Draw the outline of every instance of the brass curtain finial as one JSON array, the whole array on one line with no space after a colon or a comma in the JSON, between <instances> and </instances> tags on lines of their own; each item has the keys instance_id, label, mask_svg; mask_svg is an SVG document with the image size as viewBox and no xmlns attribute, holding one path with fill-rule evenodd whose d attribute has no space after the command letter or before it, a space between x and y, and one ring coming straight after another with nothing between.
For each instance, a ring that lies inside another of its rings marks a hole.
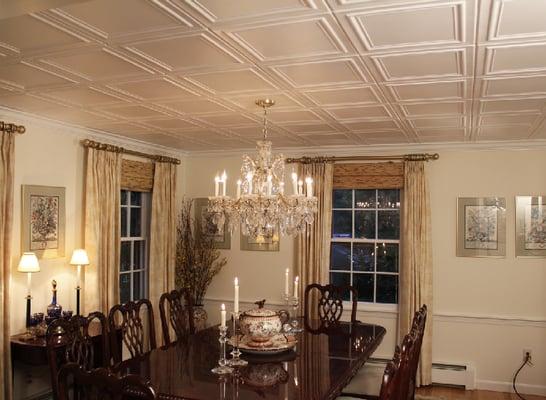
<instances>
[{"instance_id":1,"label":"brass curtain finial","mask_svg":"<svg viewBox=\"0 0 546 400\"><path fill-rule=\"evenodd\" d=\"M113 152L126 154L133 155L141 157L150 159L157 162L170 163L177 164L177 165L181 163L179 159L174 158L162 155L149 154L140 152L134 150L126 149L122 147L103 143L96 142L88 139L86 139L81 142L84 147Z\"/></svg>"},{"instance_id":2,"label":"brass curtain finial","mask_svg":"<svg viewBox=\"0 0 546 400\"><path fill-rule=\"evenodd\" d=\"M332 156L326 156L308 157L304 156L299 158L288 158L284 161L287 163L299 163L303 164L336 162L347 161L428 161L439 160L439 154L437 153L432 154L426 153L417 153L415 154L385 156L342 156L338 157Z\"/></svg>"},{"instance_id":3,"label":"brass curtain finial","mask_svg":"<svg viewBox=\"0 0 546 400\"><path fill-rule=\"evenodd\" d=\"M7 123L3 121L0 121L0 132L12 133L16 133L21 134L25 133L26 129L23 125L18 125L11 123Z\"/></svg>"}]
</instances>

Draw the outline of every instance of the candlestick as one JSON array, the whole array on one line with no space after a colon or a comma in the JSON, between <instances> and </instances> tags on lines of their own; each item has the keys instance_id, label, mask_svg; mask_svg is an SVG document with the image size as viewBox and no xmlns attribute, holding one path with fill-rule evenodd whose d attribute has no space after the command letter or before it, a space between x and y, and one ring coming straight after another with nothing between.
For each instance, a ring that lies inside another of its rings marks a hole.
<instances>
[{"instance_id":1,"label":"candlestick","mask_svg":"<svg viewBox=\"0 0 546 400\"><path fill-rule=\"evenodd\" d=\"M222 303L221 308L221 326L222 328L226 328L226 313L225 304Z\"/></svg>"},{"instance_id":2,"label":"candlestick","mask_svg":"<svg viewBox=\"0 0 546 400\"><path fill-rule=\"evenodd\" d=\"M306 183L307 197L312 197L313 195L313 191L312 186L313 180L311 177L307 177L305 181Z\"/></svg>"},{"instance_id":3,"label":"candlestick","mask_svg":"<svg viewBox=\"0 0 546 400\"><path fill-rule=\"evenodd\" d=\"M225 309L223 312L224 325L219 328L220 355L220 357L218 362L218 366L212 369L212 372L218 374L228 374L233 372L233 369L227 365L226 354L226 340L227 328L225 325Z\"/></svg>"},{"instance_id":4,"label":"candlestick","mask_svg":"<svg viewBox=\"0 0 546 400\"><path fill-rule=\"evenodd\" d=\"M296 195L298 194L297 184L298 178L297 180L297 175L294 171L291 176L292 176L292 182L293 190L293 194Z\"/></svg>"},{"instance_id":5,"label":"candlestick","mask_svg":"<svg viewBox=\"0 0 546 400\"><path fill-rule=\"evenodd\" d=\"M218 175L215 178L215 197L218 197L219 193L219 185L220 179Z\"/></svg>"},{"instance_id":6,"label":"candlestick","mask_svg":"<svg viewBox=\"0 0 546 400\"><path fill-rule=\"evenodd\" d=\"M298 333L303 331L303 329L299 327L298 313L299 303L299 299L297 295L294 295L291 299L293 311L292 312L292 320L290 321L291 329L290 327L290 332L294 333ZM295 285L297 285L297 281L295 281Z\"/></svg>"},{"instance_id":7,"label":"candlestick","mask_svg":"<svg viewBox=\"0 0 546 400\"><path fill-rule=\"evenodd\" d=\"M237 199L239 199L241 194L241 186L242 182L239 178L239 180L237 180Z\"/></svg>"},{"instance_id":8,"label":"candlestick","mask_svg":"<svg viewBox=\"0 0 546 400\"><path fill-rule=\"evenodd\" d=\"M240 313L239 312L239 284L237 276L234 281L234 308L233 312L236 314Z\"/></svg>"},{"instance_id":9,"label":"candlestick","mask_svg":"<svg viewBox=\"0 0 546 400\"><path fill-rule=\"evenodd\" d=\"M298 299L299 297L298 289L299 283L299 276L296 276L294 282L294 294L293 294L295 299Z\"/></svg>"},{"instance_id":10,"label":"candlestick","mask_svg":"<svg viewBox=\"0 0 546 400\"><path fill-rule=\"evenodd\" d=\"M252 172L248 172L246 176L246 177L248 184L248 195L251 195L252 193L252 188L253 190L252 183L253 176Z\"/></svg>"},{"instance_id":11,"label":"candlestick","mask_svg":"<svg viewBox=\"0 0 546 400\"><path fill-rule=\"evenodd\" d=\"M232 343L233 348L231 352L232 358L228 361L228 365L233 366L244 366L249 365L247 361L240 358L241 352L239 348L239 335L238 333L240 313L238 312L232 312L232 324L233 322L232 331Z\"/></svg>"},{"instance_id":12,"label":"candlestick","mask_svg":"<svg viewBox=\"0 0 546 400\"><path fill-rule=\"evenodd\" d=\"M287 268L285 272L285 295L289 295L289 269Z\"/></svg>"},{"instance_id":13,"label":"candlestick","mask_svg":"<svg viewBox=\"0 0 546 400\"><path fill-rule=\"evenodd\" d=\"M223 195L225 198L226 194L227 180L227 175L225 170L224 169L221 179L221 181L223 185Z\"/></svg>"},{"instance_id":14,"label":"candlestick","mask_svg":"<svg viewBox=\"0 0 546 400\"><path fill-rule=\"evenodd\" d=\"M298 182L298 195L303 195L303 182L304 181L300 180Z\"/></svg>"}]
</instances>

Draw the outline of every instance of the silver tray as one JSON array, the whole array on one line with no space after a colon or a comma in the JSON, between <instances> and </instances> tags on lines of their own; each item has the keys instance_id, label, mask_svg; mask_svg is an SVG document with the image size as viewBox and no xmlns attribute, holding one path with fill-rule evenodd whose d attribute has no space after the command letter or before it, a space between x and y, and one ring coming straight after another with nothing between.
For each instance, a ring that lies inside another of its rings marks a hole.
<instances>
[{"instance_id":1,"label":"silver tray","mask_svg":"<svg viewBox=\"0 0 546 400\"><path fill-rule=\"evenodd\" d=\"M293 349L297 344L297 340L287 340L288 337L283 334L279 334L274 336L270 339L271 344L266 346L261 347L251 346L247 344L251 341L249 337L243 336L239 341L239 348L241 352L251 354L273 355L289 351ZM232 346L236 343L232 338L228 339L228 344Z\"/></svg>"}]
</instances>

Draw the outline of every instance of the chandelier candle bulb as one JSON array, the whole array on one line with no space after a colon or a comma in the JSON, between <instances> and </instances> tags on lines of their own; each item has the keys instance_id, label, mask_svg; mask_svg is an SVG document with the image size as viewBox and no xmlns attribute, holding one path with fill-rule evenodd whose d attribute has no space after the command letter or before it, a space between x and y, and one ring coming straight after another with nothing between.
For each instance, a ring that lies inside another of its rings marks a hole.
<instances>
[{"instance_id":1,"label":"chandelier candle bulb","mask_svg":"<svg viewBox=\"0 0 546 400\"><path fill-rule=\"evenodd\" d=\"M272 192L272 176L270 175L268 175L267 180L267 195L270 196L271 196Z\"/></svg>"},{"instance_id":2,"label":"chandelier candle bulb","mask_svg":"<svg viewBox=\"0 0 546 400\"><path fill-rule=\"evenodd\" d=\"M218 197L219 193L219 185L220 179L218 175L215 178L215 197Z\"/></svg>"},{"instance_id":3,"label":"chandelier candle bulb","mask_svg":"<svg viewBox=\"0 0 546 400\"><path fill-rule=\"evenodd\" d=\"M239 180L237 180L237 193L236 198L239 199L241 195L241 186L242 182L239 178Z\"/></svg>"},{"instance_id":4,"label":"chandelier candle bulb","mask_svg":"<svg viewBox=\"0 0 546 400\"><path fill-rule=\"evenodd\" d=\"M299 276L296 276L294 282L294 293L293 297L296 299L298 299L299 295L298 292L299 280Z\"/></svg>"},{"instance_id":5,"label":"chandelier candle bulb","mask_svg":"<svg viewBox=\"0 0 546 400\"><path fill-rule=\"evenodd\" d=\"M312 186L313 180L311 177L307 177L305 181L306 183L307 197L312 197L313 195L313 191Z\"/></svg>"},{"instance_id":6,"label":"chandelier candle bulb","mask_svg":"<svg viewBox=\"0 0 546 400\"><path fill-rule=\"evenodd\" d=\"M248 183L248 193L246 194L251 195L253 190L252 184L253 176L253 174L251 172L248 172L246 176Z\"/></svg>"},{"instance_id":7,"label":"chandelier candle bulb","mask_svg":"<svg viewBox=\"0 0 546 400\"><path fill-rule=\"evenodd\" d=\"M233 309L234 314L237 314L239 311L239 284L238 279L239 278L235 277L234 282L234 311Z\"/></svg>"},{"instance_id":8,"label":"chandelier candle bulb","mask_svg":"<svg viewBox=\"0 0 546 400\"><path fill-rule=\"evenodd\" d=\"M298 194L297 183L298 182L297 175L294 171L292 174L292 176L293 194L296 195Z\"/></svg>"},{"instance_id":9,"label":"chandelier candle bulb","mask_svg":"<svg viewBox=\"0 0 546 400\"><path fill-rule=\"evenodd\" d=\"M303 181L300 179L298 182L298 195L303 195Z\"/></svg>"},{"instance_id":10,"label":"chandelier candle bulb","mask_svg":"<svg viewBox=\"0 0 546 400\"><path fill-rule=\"evenodd\" d=\"M280 182L279 185L279 193L284 195L284 186L285 186L284 182Z\"/></svg>"},{"instance_id":11,"label":"chandelier candle bulb","mask_svg":"<svg viewBox=\"0 0 546 400\"><path fill-rule=\"evenodd\" d=\"M223 195L225 198L226 194L226 189L227 177L226 172L224 169L221 179L221 181L223 185Z\"/></svg>"},{"instance_id":12,"label":"chandelier candle bulb","mask_svg":"<svg viewBox=\"0 0 546 400\"><path fill-rule=\"evenodd\" d=\"M226 312L225 305L223 302L221 305L221 328L226 328Z\"/></svg>"}]
</instances>

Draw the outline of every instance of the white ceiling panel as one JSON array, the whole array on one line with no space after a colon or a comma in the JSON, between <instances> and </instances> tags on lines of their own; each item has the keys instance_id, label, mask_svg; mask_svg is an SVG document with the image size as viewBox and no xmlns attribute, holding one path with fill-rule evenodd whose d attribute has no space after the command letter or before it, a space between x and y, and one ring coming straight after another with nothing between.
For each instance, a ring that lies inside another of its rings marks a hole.
<instances>
[{"instance_id":1,"label":"white ceiling panel","mask_svg":"<svg viewBox=\"0 0 546 400\"><path fill-rule=\"evenodd\" d=\"M84 0L70 5L4 19L0 25L0 106L32 113L52 119L189 151L254 148L253 140L261 136L262 113L254 100L269 97L277 102L268 112L274 146L342 146L419 143L531 140L546 136L546 0L279 0L271 1L239 0L235 3L223 0Z\"/></svg>"}]
</instances>

